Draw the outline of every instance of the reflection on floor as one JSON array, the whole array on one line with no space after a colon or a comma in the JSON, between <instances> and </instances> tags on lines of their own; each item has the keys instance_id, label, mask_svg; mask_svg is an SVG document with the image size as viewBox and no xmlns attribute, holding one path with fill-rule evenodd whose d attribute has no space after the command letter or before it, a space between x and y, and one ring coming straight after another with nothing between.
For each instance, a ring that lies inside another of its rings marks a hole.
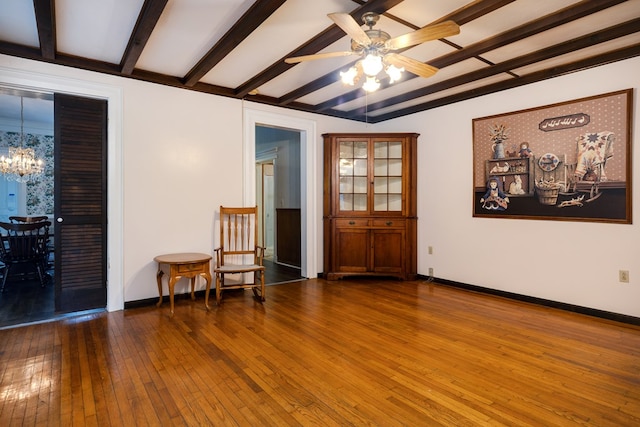
<instances>
[{"instance_id":1,"label":"reflection on floor","mask_svg":"<svg viewBox=\"0 0 640 427\"><path fill-rule=\"evenodd\" d=\"M265 284L269 285L272 284L280 283L303 279L304 278L300 275L301 271L300 269L279 264L265 258L263 261L265 268Z\"/></svg>"},{"instance_id":2,"label":"reflection on floor","mask_svg":"<svg viewBox=\"0 0 640 427\"><path fill-rule=\"evenodd\" d=\"M0 328L10 327L21 324L49 320L56 317L55 304L54 283L50 280L43 288L37 279L21 280L14 280L8 279L4 293L0 293ZM264 260L265 270L265 281L267 285L288 282L303 279L300 269L282 265L269 260Z\"/></svg>"},{"instance_id":3,"label":"reflection on floor","mask_svg":"<svg viewBox=\"0 0 640 427\"><path fill-rule=\"evenodd\" d=\"M26 323L48 320L54 317L55 313L54 288L54 284L50 280L43 288L38 279L19 280L13 280L9 279L4 290L0 295L0 328Z\"/></svg>"}]
</instances>

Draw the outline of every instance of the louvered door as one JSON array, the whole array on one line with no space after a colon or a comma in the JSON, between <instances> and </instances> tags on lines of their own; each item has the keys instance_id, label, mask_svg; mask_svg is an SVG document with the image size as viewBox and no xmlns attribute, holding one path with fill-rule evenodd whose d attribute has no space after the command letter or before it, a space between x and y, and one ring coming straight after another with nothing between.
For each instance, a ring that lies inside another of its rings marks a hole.
<instances>
[{"instance_id":1,"label":"louvered door","mask_svg":"<svg viewBox=\"0 0 640 427\"><path fill-rule=\"evenodd\" d=\"M55 131L55 190L54 223L56 311L67 312L106 307L106 218L107 199L106 193L107 101L60 94L55 94L54 99Z\"/></svg>"}]
</instances>

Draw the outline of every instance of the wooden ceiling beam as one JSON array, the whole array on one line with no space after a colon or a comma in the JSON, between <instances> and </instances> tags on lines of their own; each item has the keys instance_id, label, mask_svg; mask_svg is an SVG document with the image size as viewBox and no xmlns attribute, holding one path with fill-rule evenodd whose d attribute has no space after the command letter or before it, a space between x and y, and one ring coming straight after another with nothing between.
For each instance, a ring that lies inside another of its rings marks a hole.
<instances>
[{"instance_id":1,"label":"wooden ceiling beam","mask_svg":"<svg viewBox=\"0 0 640 427\"><path fill-rule=\"evenodd\" d=\"M183 82L187 86L193 86L217 64L223 59L280 7L287 1L285 0L257 0L243 15L209 51L186 75Z\"/></svg>"},{"instance_id":2,"label":"wooden ceiling beam","mask_svg":"<svg viewBox=\"0 0 640 427\"><path fill-rule=\"evenodd\" d=\"M145 0L140 12L138 18L120 62L120 69L122 74L131 74L159 19L166 6L168 0Z\"/></svg>"},{"instance_id":3,"label":"wooden ceiling beam","mask_svg":"<svg viewBox=\"0 0 640 427\"><path fill-rule=\"evenodd\" d=\"M54 60L56 53L56 35L55 12L55 0L33 0L41 55L45 60Z\"/></svg>"}]
</instances>

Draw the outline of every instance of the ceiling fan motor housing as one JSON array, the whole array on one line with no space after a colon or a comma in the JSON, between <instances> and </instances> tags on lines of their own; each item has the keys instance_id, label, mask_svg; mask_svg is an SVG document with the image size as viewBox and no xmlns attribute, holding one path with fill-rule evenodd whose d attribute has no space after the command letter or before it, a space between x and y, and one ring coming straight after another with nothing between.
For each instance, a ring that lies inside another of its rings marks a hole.
<instances>
[{"instance_id":1,"label":"ceiling fan motor housing","mask_svg":"<svg viewBox=\"0 0 640 427\"><path fill-rule=\"evenodd\" d=\"M386 42L392 37L386 32L381 30L373 29L365 30L365 32L371 41L369 45L365 46L352 39L351 42L351 50L358 53L362 53L365 50L378 52L379 54L383 54L387 52L386 46Z\"/></svg>"},{"instance_id":2,"label":"ceiling fan motor housing","mask_svg":"<svg viewBox=\"0 0 640 427\"><path fill-rule=\"evenodd\" d=\"M371 29L378 21L379 19L379 14L378 14L374 12L367 12L362 15L362 19L363 23Z\"/></svg>"}]
</instances>

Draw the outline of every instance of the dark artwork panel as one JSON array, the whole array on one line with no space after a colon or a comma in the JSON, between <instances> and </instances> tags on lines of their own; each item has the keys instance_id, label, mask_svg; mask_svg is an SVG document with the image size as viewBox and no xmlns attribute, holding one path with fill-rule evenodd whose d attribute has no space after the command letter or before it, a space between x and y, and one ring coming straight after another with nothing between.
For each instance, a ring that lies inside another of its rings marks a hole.
<instances>
[{"instance_id":1,"label":"dark artwork panel","mask_svg":"<svg viewBox=\"0 0 640 427\"><path fill-rule=\"evenodd\" d=\"M633 88L619 91L516 112L473 119L473 147L474 189L473 216L477 217L604 222L631 224L631 133Z\"/></svg>"}]
</instances>

